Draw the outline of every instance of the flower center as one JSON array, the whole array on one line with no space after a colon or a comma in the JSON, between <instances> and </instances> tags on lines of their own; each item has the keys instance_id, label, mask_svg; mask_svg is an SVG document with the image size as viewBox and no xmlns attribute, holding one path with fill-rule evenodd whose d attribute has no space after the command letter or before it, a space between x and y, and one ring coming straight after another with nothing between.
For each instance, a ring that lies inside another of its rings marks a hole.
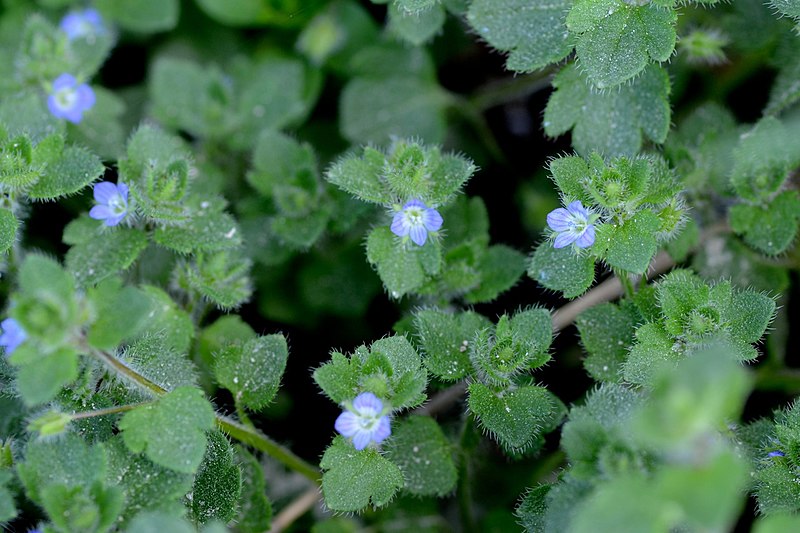
<instances>
[{"instance_id":1,"label":"flower center","mask_svg":"<svg viewBox=\"0 0 800 533\"><path fill-rule=\"evenodd\" d=\"M127 210L127 206L122 196L117 194L110 198L107 205L112 212L116 215L123 214Z\"/></svg>"},{"instance_id":2,"label":"flower center","mask_svg":"<svg viewBox=\"0 0 800 533\"><path fill-rule=\"evenodd\" d=\"M74 88L67 87L59 90L55 93L55 99L58 106L62 109L70 109L74 107L77 101L78 97L77 92Z\"/></svg>"},{"instance_id":3,"label":"flower center","mask_svg":"<svg viewBox=\"0 0 800 533\"><path fill-rule=\"evenodd\" d=\"M406 209L405 214L406 219L409 225L414 226L422 225L423 221L423 213L421 209L416 207L411 207Z\"/></svg>"}]
</instances>

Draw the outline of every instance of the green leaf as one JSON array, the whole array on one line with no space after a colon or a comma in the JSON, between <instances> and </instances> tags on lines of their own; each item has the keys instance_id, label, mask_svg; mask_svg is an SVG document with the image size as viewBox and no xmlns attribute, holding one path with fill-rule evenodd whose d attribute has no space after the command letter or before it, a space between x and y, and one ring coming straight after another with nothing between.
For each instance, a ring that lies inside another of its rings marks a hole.
<instances>
[{"instance_id":1,"label":"green leaf","mask_svg":"<svg viewBox=\"0 0 800 533\"><path fill-rule=\"evenodd\" d=\"M446 18L446 13L444 7L440 5L432 5L426 9L413 12L404 9L396 3L392 3L389 7L388 14L388 26L389 31L412 44L418 46L430 40L437 34L441 32Z\"/></svg>"},{"instance_id":2,"label":"green leaf","mask_svg":"<svg viewBox=\"0 0 800 533\"><path fill-rule=\"evenodd\" d=\"M630 350L627 361L624 362L623 374L626 381L637 384L650 384L660 367L674 364L682 356L673 350L674 341L662 326L652 323L647 323L636 330L636 342Z\"/></svg>"},{"instance_id":3,"label":"green leaf","mask_svg":"<svg viewBox=\"0 0 800 533\"><path fill-rule=\"evenodd\" d=\"M308 67L300 59L280 57L266 57L252 64L245 62L234 64L236 68L233 73L236 88L238 87L233 127L227 140L231 146L240 149L249 149L264 129L279 130L301 122L311 110L321 87L321 75L318 70Z\"/></svg>"},{"instance_id":4,"label":"green leaf","mask_svg":"<svg viewBox=\"0 0 800 533\"><path fill-rule=\"evenodd\" d=\"M168 531L171 533L197 533L197 529L184 519L180 517L180 513L171 513L163 511L156 511L144 510L136 515L130 523L125 531L127 533L152 533L162 531Z\"/></svg>"},{"instance_id":5,"label":"green leaf","mask_svg":"<svg viewBox=\"0 0 800 533\"><path fill-rule=\"evenodd\" d=\"M273 1L265 3L261 0L197 0L197 3L204 12L214 20L224 25L233 26L263 26L267 25L288 26L298 26L306 22L305 12L307 5L300 0L281 0L277 2ZM313 13L315 5L307 11Z\"/></svg>"},{"instance_id":6,"label":"green leaf","mask_svg":"<svg viewBox=\"0 0 800 533\"><path fill-rule=\"evenodd\" d=\"M187 214L189 218L182 225L164 226L157 228L154 234L154 241L160 245L183 254L188 254L200 251L209 252L232 249L241 245L241 232L234 218L222 210L222 203L204 201L191 207Z\"/></svg>"},{"instance_id":7,"label":"green leaf","mask_svg":"<svg viewBox=\"0 0 800 533\"><path fill-rule=\"evenodd\" d=\"M482 279L479 285L465 294L464 299L469 304L488 302L494 300L501 294L515 285L526 269L526 256L517 250L504 245L495 245L488 248L481 259L479 269L482 275Z\"/></svg>"},{"instance_id":8,"label":"green leaf","mask_svg":"<svg viewBox=\"0 0 800 533\"><path fill-rule=\"evenodd\" d=\"M340 512L359 512L369 506L382 507L390 502L398 490L403 487L404 480L400 469L372 447L358 452L342 436L337 436L325 452L319 465L323 469L322 490L326 505L332 510Z\"/></svg>"},{"instance_id":9,"label":"green leaf","mask_svg":"<svg viewBox=\"0 0 800 533\"><path fill-rule=\"evenodd\" d=\"M210 367L212 367L216 358L216 354L229 345L235 343L243 344L247 341L256 337L256 333L248 324L243 321L239 315L232 314L221 316L212 324L203 329L199 336L197 347L201 359Z\"/></svg>"},{"instance_id":10,"label":"green leaf","mask_svg":"<svg viewBox=\"0 0 800 533\"><path fill-rule=\"evenodd\" d=\"M758 342L775 316L776 305L773 299L763 294L750 291L744 291L733 295L728 314L729 318L728 327L732 335L743 342L750 343Z\"/></svg>"},{"instance_id":11,"label":"green leaf","mask_svg":"<svg viewBox=\"0 0 800 533\"><path fill-rule=\"evenodd\" d=\"M578 153L585 155L597 150L608 157L637 154L642 146L643 136L656 143L664 143L669 129L671 116L669 103L670 87L668 75L663 68L653 65L645 68L635 80L612 90L600 91L593 89L576 64L569 64L553 80L554 92L551 96L545 109L543 125L548 136L555 137L572 129L572 144Z\"/></svg>"},{"instance_id":12,"label":"green leaf","mask_svg":"<svg viewBox=\"0 0 800 533\"><path fill-rule=\"evenodd\" d=\"M780 65L780 70L770 91L769 101L764 110L765 115L776 115L788 109L800 100L800 58L795 54L790 54L786 61Z\"/></svg>"},{"instance_id":13,"label":"green leaf","mask_svg":"<svg viewBox=\"0 0 800 533\"><path fill-rule=\"evenodd\" d=\"M191 510L194 518L199 524L204 524L212 520L218 520L224 523L228 522L236 515L236 507L242 491L242 476L240 468L234 463L234 454L233 449L225 436L218 431L208 432L208 443L204 457L195 477L192 489Z\"/></svg>"},{"instance_id":14,"label":"green leaf","mask_svg":"<svg viewBox=\"0 0 800 533\"><path fill-rule=\"evenodd\" d=\"M75 243L66 254L65 263L67 270L72 273L79 285L83 287L91 287L110 277L130 268L147 246L148 242L147 234L137 229L124 227L110 229L93 222L93 233L92 237L79 243ZM81 224L83 219L79 219L69 224L65 230L65 237L69 236L73 231L77 231L77 224Z\"/></svg>"},{"instance_id":15,"label":"green leaf","mask_svg":"<svg viewBox=\"0 0 800 533\"><path fill-rule=\"evenodd\" d=\"M800 19L800 2L797 0L769 0L769 5L782 14L796 19Z\"/></svg>"},{"instance_id":16,"label":"green leaf","mask_svg":"<svg viewBox=\"0 0 800 533\"><path fill-rule=\"evenodd\" d=\"M568 55L572 48L572 42L565 26L567 13L572 4L572 0L559 0L543 3L532 3L525 0L475 0L470 5L467 14L467 20L480 37L485 40L493 47L508 54L506 69L522 72L529 72L559 61Z\"/></svg>"},{"instance_id":17,"label":"green leaf","mask_svg":"<svg viewBox=\"0 0 800 533\"><path fill-rule=\"evenodd\" d=\"M362 345L349 357L337 352L333 352L331 361L315 370L313 377L324 393L336 403L342 403L350 401L362 392L368 391L385 401L394 409L417 406L425 400L424 390L427 383L427 376L419 356L406 338L402 336L392 336L373 342L369 351Z\"/></svg>"},{"instance_id":18,"label":"green leaf","mask_svg":"<svg viewBox=\"0 0 800 533\"><path fill-rule=\"evenodd\" d=\"M800 162L798 152L800 145L798 138L800 129L796 123L791 122L783 123L774 117L768 116L763 118L749 131L741 135L738 144L733 152L734 164L730 180L737 193L746 200L757 202L764 202L770 200L774 194L779 191L788 178L791 172Z\"/></svg>"},{"instance_id":19,"label":"green leaf","mask_svg":"<svg viewBox=\"0 0 800 533\"><path fill-rule=\"evenodd\" d=\"M439 4L439 0L394 0L392 4L393 5L407 13L414 14L425 11Z\"/></svg>"},{"instance_id":20,"label":"green leaf","mask_svg":"<svg viewBox=\"0 0 800 533\"><path fill-rule=\"evenodd\" d=\"M437 423L429 417L421 416L413 416L394 426L392 439L387 444L386 457L401 469L404 480L403 490L418 496L444 496L454 489L458 477L452 457L451 446Z\"/></svg>"},{"instance_id":21,"label":"green leaf","mask_svg":"<svg viewBox=\"0 0 800 533\"><path fill-rule=\"evenodd\" d=\"M531 532L544 531L545 527L545 523L544 516L547 510L547 504L546 497L551 489L551 485L540 485L527 492L524 497L515 510L515 514L519 519L526 532Z\"/></svg>"},{"instance_id":22,"label":"green leaf","mask_svg":"<svg viewBox=\"0 0 800 533\"><path fill-rule=\"evenodd\" d=\"M206 438L204 432L212 428L214 420L214 410L198 388L179 387L153 403L139 407L125 414L118 424L127 447L133 453L143 453L154 463L182 473L194 473L202 461L206 446ZM163 430L170 427L170 431Z\"/></svg>"},{"instance_id":23,"label":"green leaf","mask_svg":"<svg viewBox=\"0 0 800 533\"><path fill-rule=\"evenodd\" d=\"M773 514L775 515L765 516L757 519L753 528L753 533L781 533L800 529L800 516L785 514Z\"/></svg>"},{"instance_id":24,"label":"green leaf","mask_svg":"<svg viewBox=\"0 0 800 533\"><path fill-rule=\"evenodd\" d=\"M107 531L115 522L124 504L124 495L118 487L103 487L97 482L89 488L85 487L69 487L62 485L54 485L46 487L42 490L42 496L43 506L55 526L62 531L77 531L98 532Z\"/></svg>"},{"instance_id":25,"label":"green leaf","mask_svg":"<svg viewBox=\"0 0 800 533\"><path fill-rule=\"evenodd\" d=\"M454 314L432 309L424 309L414 314L414 326L420 341L421 350L424 355L423 361L428 371L445 381L453 381L461 379L473 373L470 361L468 347L473 340L477 332L491 326L490 321L480 314L470 311Z\"/></svg>"},{"instance_id":26,"label":"green leaf","mask_svg":"<svg viewBox=\"0 0 800 533\"><path fill-rule=\"evenodd\" d=\"M440 268L441 260L439 247L436 243L428 242L423 248L410 244L406 245L392 233L388 226L381 226L372 230L367 239L367 260L376 267L379 275L391 297L396 299L420 287L426 280L428 274L435 274ZM429 261L434 266L427 273L425 267Z\"/></svg>"},{"instance_id":27,"label":"green leaf","mask_svg":"<svg viewBox=\"0 0 800 533\"><path fill-rule=\"evenodd\" d=\"M35 502L42 504L43 489L50 486L82 487L89 488L97 482L101 482L106 478L107 461L104 446L90 446L81 438L73 433L68 433L57 440L32 439L28 441L25 451L25 460L17 465L17 473L25 488L28 497Z\"/></svg>"},{"instance_id":28,"label":"green leaf","mask_svg":"<svg viewBox=\"0 0 800 533\"><path fill-rule=\"evenodd\" d=\"M549 163L549 169L552 179L565 199L572 201L578 200L587 205L593 203L593 198L586 190L584 185L591 174L589 167L585 159L577 156L567 156L554 159ZM546 118L545 128L548 127ZM568 128L562 131L567 131Z\"/></svg>"},{"instance_id":29,"label":"green leaf","mask_svg":"<svg viewBox=\"0 0 800 533\"><path fill-rule=\"evenodd\" d=\"M637 213L630 219L614 228L609 223L598 228L597 241L601 246L607 247L604 257L609 266L633 273L641 274L646 271L658 248L655 236L660 227L660 222L658 218L652 211L646 210Z\"/></svg>"},{"instance_id":30,"label":"green leaf","mask_svg":"<svg viewBox=\"0 0 800 533\"><path fill-rule=\"evenodd\" d=\"M629 305L623 307L610 303L603 303L582 312L576 319L576 325L580 334L581 341L588 355L584 362L584 366L591 376L599 381L617 381L621 379L622 366L627 357L628 351L633 343L635 330L638 318Z\"/></svg>"},{"instance_id":31,"label":"green leaf","mask_svg":"<svg viewBox=\"0 0 800 533\"><path fill-rule=\"evenodd\" d=\"M347 84L342 92L340 104L340 126L342 135L354 144L363 144L372 143L379 146L387 145L394 137L405 138L416 137L430 143L442 143L446 132L445 112L447 96L439 86L430 81L408 76L398 76L374 79L368 78L354 78Z\"/></svg>"},{"instance_id":32,"label":"green leaf","mask_svg":"<svg viewBox=\"0 0 800 533\"><path fill-rule=\"evenodd\" d=\"M122 287L120 279L110 279L95 288L88 291L88 297L93 306L97 318L91 325L88 331L87 340L90 346L103 350L115 350L122 340L133 336L141 330L151 309L151 301L143 291L130 286Z\"/></svg>"},{"instance_id":33,"label":"green leaf","mask_svg":"<svg viewBox=\"0 0 800 533\"><path fill-rule=\"evenodd\" d=\"M17 237L17 232L19 224L18 221L10 209L0 208L0 253L7 251L14 243Z\"/></svg>"},{"instance_id":34,"label":"green leaf","mask_svg":"<svg viewBox=\"0 0 800 533\"><path fill-rule=\"evenodd\" d=\"M710 347L680 361L674 368L667 367L659 369L653 381L652 400L643 405L635 414L632 422L631 431L638 441L665 449L691 449L693 442L740 415L752 387L752 378L739 363L723 350Z\"/></svg>"},{"instance_id":35,"label":"green leaf","mask_svg":"<svg viewBox=\"0 0 800 533\"><path fill-rule=\"evenodd\" d=\"M8 482L13 479L13 475L9 469L3 468L0 471L0 522L9 522L17 516L18 512L15 505L13 493L7 487Z\"/></svg>"},{"instance_id":36,"label":"green leaf","mask_svg":"<svg viewBox=\"0 0 800 533\"><path fill-rule=\"evenodd\" d=\"M250 260L243 258L239 252L233 253L226 251L222 251L212 254L199 254L194 258L194 262L186 264L181 275L185 276L187 284L201 295L209 300L221 309L228 309L240 306L250 298L253 290L249 274L251 264Z\"/></svg>"},{"instance_id":37,"label":"green leaf","mask_svg":"<svg viewBox=\"0 0 800 533\"><path fill-rule=\"evenodd\" d=\"M364 201L380 204L388 204L392 202L391 196L386 189L382 178L383 168L386 162L386 156L381 152L368 146L363 148L363 153L360 158L354 154L345 155L328 168L325 174L325 179L350 194Z\"/></svg>"},{"instance_id":38,"label":"green leaf","mask_svg":"<svg viewBox=\"0 0 800 533\"><path fill-rule=\"evenodd\" d=\"M179 307L177 303L163 290L155 286L145 285L140 288L149 299L151 312L147 315L142 330L152 333L159 332L163 338L166 345L179 353L187 353L194 337L194 325L188 313Z\"/></svg>"},{"instance_id":39,"label":"green leaf","mask_svg":"<svg viewBox=\"0 0 800 533\"><path fill-rule=\"evenodd\" d=\"M90 184L103 174L105 167L97 156L82 148L74 146L68 146L58 155L57 159L51 159L44 162L46 166L40 179L26 193L33 199L47 200L74 194Z\"/></svg>"},{"instance_id":40,"label":"green leaf","mask_svg":"<svg viewBox=\"0 0 800 533\"><path fill-rule=\"evenodd\" d=\"M594 281L594 260L587 254L578 255L570 248L555 249L551 243L546 241L539 245L532 257L528 269L528 275L546 288L562 292L565 298L574 298L585 292Z\"/></svg>"},{"instance_id":41,"label":"green leaf","mask_svg":"<svg viewBox=\"0 0 800 533\"><path fill-rule=\"evenodd\" d=\"M197 385L198 376L197 370L194 365L185 354L169 344L168 334L160 329L154 332L148 333L135 340L124 352L122 356L123 362L151 381L168 391L181 386L193 387Z\"/></svg>"},{"instance_id":42,"label":"green leaf","mask_svg":"<svg viewBox=\"0 0 800 533\"><path fill-rule=\"evenodd\" d=\"M787 190L775 197L768 205L763 207L755 205L738 204L731 207L729 213L729 222L733 231L742 235L745 242L752 247L768 255L777 255L787 250L795 238L800 220L800 196L797 191Z\"/></svg>"},{"instance_id":43,"label":"green leaf","mask_svg":"<svg viewBox=\"0 0 800 533\"><path fill-rule=\"evenodd\" d=\"M161 510L166 511L177 510L183 513L184 507L181 501L192 488L192 476L157 465L144 456L131 454L126 448L121 435L118 435L103 443L108 455L108 468L107 479L109 484L116 485L123 489L125 496L125 507L123 508L121 520L125 524L135 515L145 509L152 511Z\"/></svg>"},{"instance_id":44,"label":"green leaf","mask_svg":"<svg viewBox=\"0 0 800 533\"><path fill-rule=\"evenodd\" d=\"M78 378L78 357L73 348L63 348L50 353L41 354L33 344L29 343L16 349L10 359L12 363L19 365L17 376L17 389L26 405L30 406L42 404L51 400L58 394L62 387L71 383Z\"/></svg>"},{"instance_id":45,"label":"green leaf","mask_svg":"<svg viewBox=\"0 0 800 533\"><path fill-rule=\"evenodd\" d=\"M259 136L253 151L253 170L247 174L247 182L264 196L274 198L280 209L286 202L280 203L280 188L291 184L314 192L318 188L316 160L313 149L308 143L301 143L282 133L271 130L264 130ZM296 212L300 215L306 215L313 205L309 205L302 209L293 208L290 212ZM307 202L316 198L307 194L310 198L302 198ZM284 214L290 214L283 208Z\"/></svg>"},{"instance_id":46,"label":"green leaf","mask_svg":"<svg viewBox=\"0 0 800 533\"><path fill-rule=\"evenodd\" d=\"M179 0L97 0L96 6L102 13L125 29L136 32L151 33L169 30L175 27L177 23L180 9Z\"/></svg>"},{"instance_id":47,"label":"green leaf","mask_svg":"<svg viewBox=\"0 0 800 533\"><path fill-rule=\"evenodd\" d=\"M545 426L550 426L559 409L554 396L544 388L536 386L528 386L496 392L481 383L473 383L468 386L469 396L468 403L470 411L474 414L483 428L507 450L520 452L531 446L540 435Z\"/></svg>"},{"instance_id":48,"label":"green leaf","mask_svg":"<svg viewBox=\"0 0 800 533\"><path fill-rule=\"evenodd\" d=\"M642 5L616 0L577 0L566 18L567 29L578 37L575 46L578 59L592 84L600 89L615 86L640 74L651 61L664 62L673 54L676 41L675 25L677 18L674 8L666 8L650 3Z\"/></svg>"},{"instance_id":49,"label":"green leaf","mask_svg":"<svg viewBox=\"0 0 800 533\"><path fill-rule=\"evenodd\" d=\"M245 533L260 533L269 529L272 517L272 506L266 495L266 485L263 467L256 457L238 444L235 448L237 463L241 469L242 475L242 491L236 524L237 529Z\"/></svg>"},{"instance_id":50,"label":"green leaf","mask_svg":"<svg viewBox=\"0 0 800 533\"><path fill-rule=\"evenodd\" d=\"M160 57L153 63L148 87L153 106L153 114L165 125L174 129L181 129L195 136L216 138L225 133L227 125L225 121L229 113L232 96L230 86L225 85L222 72L214 67L205 68L194 62L182 59L169 57Z\"/></svg>"},{"instance_id":51,"label":"green leaf","mask_svg":"<svg viewBox=\"0 0 800 533\"><path fill-rule=\"evenodd\" d=\"M237 404L255 411L261 410L271 402L277 392L285 368L288 355L288 348L284 335L274 334L250 340L243 345L235 344L229 346L217 353L214 374L220 385L231 391Z\"/></svg>"}]
</instances>

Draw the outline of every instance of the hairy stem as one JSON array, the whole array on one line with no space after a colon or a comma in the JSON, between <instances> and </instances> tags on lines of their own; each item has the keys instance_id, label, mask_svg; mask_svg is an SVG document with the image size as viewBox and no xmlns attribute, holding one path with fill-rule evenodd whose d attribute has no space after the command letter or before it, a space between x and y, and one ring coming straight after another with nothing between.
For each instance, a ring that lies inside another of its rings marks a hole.
<instances>
[{"instance_id":1,"label":"hairy stem","mask_svg":"<svg viewBox=\"0 0 800 533\"><path fill-rule=\"evenodd\" d=\"M145 402L141 403L124 405L89 411L76 413L71 415L72 420L76 420L122 413L132 410L138 407L150 404L151 402Z\"/></svg>"}]
</instances>

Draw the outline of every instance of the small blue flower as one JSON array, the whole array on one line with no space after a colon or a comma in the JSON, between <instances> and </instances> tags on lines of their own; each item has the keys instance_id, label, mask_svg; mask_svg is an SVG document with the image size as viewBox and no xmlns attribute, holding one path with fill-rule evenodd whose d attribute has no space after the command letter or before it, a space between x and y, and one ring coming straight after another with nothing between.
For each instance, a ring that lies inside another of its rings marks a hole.
<instances>
[{"instance_id":1,"label":"small blue flower","mask_svg":"<svg viewBox=\"0 0 800 533\"><path fill-rule=\"evenodd\" d=\"M53 83L52 91L47 100L48 108L53 115L58 118L63 118L69 121L77 124L81 121L83 113L93 107L95 103L95 95L93 90L86 84L79 84L74 76L65 73L60 75Z\"/></svg>"},{"instance_id":2,"label":"small blue flower","mask_svg":"<svg viewBox=\"0 0 800 533\"><path fill-rule=\"evenodd\" d=\"M124 219L128 212L128 197L129 189L127 185L121 182L117 184L105 181L96 184L93 191L95 200L98 204L93 207L89 213L90 217L97 220L104 220L106 226L114 226L120 223Z\"/></svg>"},{"instance_id":3,"label":"small blue flower","mask_svg":"<svg viewBox=\"0 0 800 533\"><path fill-rule=\"evenodd\" d=\"M366 392L358 395L347 409L339 415L335 422L335 428L339 433L348 438L352 438L353 445L358 450L363 450L371 441L377 444L389 437L391 432L389 415L384 414L384 404L372 393Z\"/></svg>"},{"instance_id":4,"label":"small blue flower","mask_svg":"<svg viewBox=\"0 0 800 533\"><path fill-rule=\"evenodd\" d=\"M80 38L90 38L105 31L102 18L98 12L94 9L89 8L82 11L72 11L65 15L60 22L59 27L67 36L70 41Z\"/></svg>"},{"instance_id":5,"label":"small blue flower","mask_svg":"<svg viewBox=\"0 0 800 533\"><path fill-rule=\"evenodd\" d=\"M417 245L422 246L425 244L429 232L435 232L439 230L443 224L443 220L439 212L433 208L428 208L420 199L412 199L405 204L400 211L395 214L391 225L391 231L396 235L400 237L410 236L411 240Z\"/></svg>"},{"instance_id":6,"label":"small blue flower","mask_svg":"<svg viewBox=\"0 0 800 533\"><path fill-rule=\"evenodd\" d=\"M553 248L562 248L574 243L580 248L587 248L595 242L595 228L593 224L594 217L591 212L584 208L580 201L574 201L565 208L558 208L547 214L547 223L551 229L557 232Z\"/></svg>"},{"instance_id":7,"label":"small blue flower","mask_svg":"<svg viewBox=\"0 0 800 533\"><path fill-rule=\"evenodd\" d=\"M27 339L27 334L17 321L12 318L8 318L0 322L0 329L2 329L2 334L0 334L0 346L4 347L6 356L11 355L14 350Z\"/></svg>"},{"instance_id":8,"label":"small blue flower","mask_svg":"<svg viewBox=\"0 0 800 533\"><path fill-rule=\"evenodd\" d=\"M768 457L785 457L785 453L779 450L775 450L768 453Z\"/></svg>"}]
</instances>

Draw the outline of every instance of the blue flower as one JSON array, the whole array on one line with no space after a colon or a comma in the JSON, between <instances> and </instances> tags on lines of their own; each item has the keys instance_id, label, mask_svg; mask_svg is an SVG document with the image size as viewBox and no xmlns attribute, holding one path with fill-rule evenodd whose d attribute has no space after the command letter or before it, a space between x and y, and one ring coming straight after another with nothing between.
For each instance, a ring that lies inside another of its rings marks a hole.
<instances>
[{"instance_id":1,"label":"blue flower","mask_svg":"<svg viewBox=\"0 0 800 533\"><path fill-rule=\"evenodd\" d=\"M0 329L2 329L2 334L0 334L0 346L4 347L6 356L11 355L14 350L27 339L27 334L17 321L12 318L8 318L0 322Z\"/></svg>"},{"instance_id":2,"label":"blue flower","mask_svg":"<svg viewBox=\"0 0 800 533\"><path fill-rule=\"evenodd\" d=\"M779 450L775 450L768 453L768 456L771 457L785 457L785 453Z\"/></svg>"},{"instance_id":3,"label":"blue flower","mask_svg":"<svg viewBox=\"0 0 800 533\"><path fill-rule=\"evenodd\" d=\"M580 248L587 248L595 242L595 228L593 224L594 217L591 212L584 208L580 201L574 201L565 208L558 208L547 214L547 223L551 229L557 232L554 244L554 248L562 248L574 243Z\"/></svg>"},{"instance_id":4,"label":"blue flower","mask_svg":"<svg viewBox=\"0 0 800 533\"><path fill-rule=\"evenodd\" d=\"M121 182L117 184L105 181L96 184L94 187L94 199L99 203L90 210L89 215L92 219L104 220L106 226L114 226L120 223L124 219L128 212L128 197L129 189L127 185Z\"/></svg>"},{"instance_id":5,"label":"blue flower","mask_svg":"<svg viewBox=\"0 0 800 533\"><path fill-rule=\"evenodd\" d=\"M352 438L353 445L358 450L362 450L371 442L380 443L391 434L389 415L384 414L384 404L372 393L366 392L360 394L353 400L352 404L347 406L347 410L341 413L335 422L335 428L339 433L348 438Z\"/></svg>"},{"instance_id":6,"label":"blue flower","mask_svg":"<svg viewBox=\"0 0 800 533\"><path fill-rule=\"evenodd\" d=\"M74 76L65 73L60 75L53 83L52 91L47 100L48 108L53 115L58 118L63 118L74 123L80 123L83 113L93 107L95 103L95 95L92 89L86 84L79 84Z\"/></svg>"},{"instance_id":7,"label":"blue flower","mask_svg":"<svg viewBox=\"0 0 800 533\"><path fill-rule=\"evenodd\" d=\"M80 38L90 38L105 31L102 18L98 12L94 9L89 8L82 11L72 11L65 15L60 22L59 27L67 36L70 41Z\"/></svg>"},{"instance_id":8,"label":"blue flower","mask_svg":"<svg viewBox=\"0 0 800 533\"><path fill-rule=\"evenodd\" d=\"M400 211L395 214L391 225L391 231L396 235L400 237L410 236L411 240L417 245L422 246L425 244L429 232L436 232L442 227L443 220L439 212L433 208L428 208L420 199L412 199L405 204Z\"/></svg>"}]
</instances>

